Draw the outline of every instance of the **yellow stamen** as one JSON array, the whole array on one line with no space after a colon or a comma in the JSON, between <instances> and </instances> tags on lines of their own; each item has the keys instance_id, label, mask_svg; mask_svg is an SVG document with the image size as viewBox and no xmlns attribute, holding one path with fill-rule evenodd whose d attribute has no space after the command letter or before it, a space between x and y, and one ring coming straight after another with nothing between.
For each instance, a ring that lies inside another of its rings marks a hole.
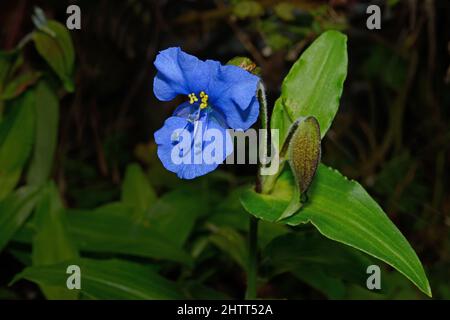
<instances>
[{"instance_id":1,"label":"yellow stamen","mask_svg":"<svg viewBox=\"0 0 450 320\"><path fill-rule=\"evenodd\" d=\"M208 105L208 95L203 91L202 90L199 94L200 98L201 98L200 109L203 109L207 107ZM189 102L190 104L194 104L194 103L199 101L199 100L195 94L196 93L190 93L189 95L188 93Z\"/></svg>"},{"instance_id":2,"label":"yellow stamen","mask_svg":"<svg viewBox=\"0 0 450 320\"><path fill-rule=\"evenodd\" d=\"M203 91L201 91L199 95L200 95L201 99L200 109L203 109L207 107L208 105L208 95Z\"/></svg>"},{"instance_id":3,"label":"yellow stamen","mask_svg":"<svg viewBox=\"0 0 450 320\"><path fill-rule=\"evenodd\" d=\"M194 93L192 93L188 95L189 99L190 99L189 102L191 104L192 104L198 101L198 99Z\"/></svg>"}]
</instances>

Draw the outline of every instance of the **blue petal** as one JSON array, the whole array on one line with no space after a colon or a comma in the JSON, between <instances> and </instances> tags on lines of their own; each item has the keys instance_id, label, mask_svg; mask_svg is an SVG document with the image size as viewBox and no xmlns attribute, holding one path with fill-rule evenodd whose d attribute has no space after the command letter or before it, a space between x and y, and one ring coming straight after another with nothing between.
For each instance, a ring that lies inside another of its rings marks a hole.
<instances>
[{"instance_id":1,"label":"blue petal","mask_svg":"<svg viewBox=\"0 0 450 320\"><path fill-rule=\"evenodd\" d=\"M173 116L181 117L186 119L191 115L196 112L196 111L199 107L198 104L191 104L188 102L184 102L177 107L173 113Z\"/></svg>"},{"instance_id":2,"label":"blue petal","mask_svg":"<svg viewBox=\"0 0 450 320\"><path fill-rule=\"evenodd\" d=\"M208 129L216 129L220 131L222 140L220 142L223 148L219 154L220 158L219 161L212 163L205 163L206 158L200 163L194 163L195 150L193 146L190 152L190 163L176 163L172 157L173 151L177 144L173 139L173 134L175 130L185 128L191 135L193 141L194 137L194 125L184 118L175 116L168 118L165 122L164 126L154 134L156 143L158 144L158 156L166 169L177 174L181 179L191 179L209 173L217 168L233 150L231 137L224 127L220 123L211 113L207 116L203 116L200 120L202 127L202 135L204 138ZM203 153L206 148L210 147L214 144L220 141L203 141L201 148Z\"/></svg>"},{"instance_id":3,"label":"blue petal","mask_svg":"<svg viewBox=\"0 0 450 320\"><path fill-rule=\"evenodd\" d=\"M178 47L176 48L169 48L160 52L156 58L154 64L158 71L154 81L154 91L155 95L159 100L168 101L173 99L180 94L186 95L192 93L198 94L201 90L205 91L209 86L210 79L212 78L219 68L220 64L214 61L202 61L195 57L184 52Z\"/></svg>"},{"instance_id":4,"label":"blue petal","mask_svg":"<svg viewBox=\"0 0 450 320\"><path fill-rule=\"evenodd\" d=\"M228 124L232 128L246 130L256 121L259 113L259 104L255 98L256 96L259 78L241 68L234 66L221 66L216 78L210 83L210 87L208 93L211 103L215 108L219 108L224 115Z\"/></svg>"},{"instance_id":5,"label":"blue petal","mask_svg":"<svg viewBox=\"0 0 450 320\"><path fill-rule=\"evenodd\" d=\"M258 99L254 96L249 106L246 110L243 110L236 105L235 103L231 103L231 105L225 106L220 109L225 109L224 117L225 117L227 125L231 128L238 130L246 130L250 128L258 119L259 113L259 104Z\"/></svg>"}]
</instances>

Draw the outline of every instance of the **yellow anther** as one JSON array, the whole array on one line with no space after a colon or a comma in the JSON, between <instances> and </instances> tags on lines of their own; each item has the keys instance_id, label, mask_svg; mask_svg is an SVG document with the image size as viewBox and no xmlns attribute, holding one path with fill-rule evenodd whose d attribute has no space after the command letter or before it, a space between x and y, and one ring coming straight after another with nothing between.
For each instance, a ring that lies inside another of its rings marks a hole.
<instances>
[{"instance_id":1,"label":"yellow anther","mask_svg":"<svg viewBox=\"0 0 450 320\"><path fill-rule=\"evenodd\" d=\"M188 95L189 99L189 103L192 104L198 101L198 99L194 93L192 93Z\"/></svg>"},{"instance_id":2,"label":"yellow anther","mask_svg":"<svg viewBox=\"0 0 450 320\"><path fill-rule=\"evenodd\" d=\"M200 109L203 109L207 107L208 105L208 95L203 91L201 91L200 94L201 100Z\"/></svg>"},{"instance_id":3,"label":"yellow anther","mask_svg":"<svg viewBox=\"0 0 450 320\"><path fill-rule=\"evenodd\" d=\"M199 94L199 95L201 99L200 108L203 109L207 107L208 105L208 95L203 91L202 90ZM190 93L189 95L188 93L189 102L190 104L194 104L194 103L199 101L199 100L195 94L196 93Z\"/></svg>"}]
</instances>

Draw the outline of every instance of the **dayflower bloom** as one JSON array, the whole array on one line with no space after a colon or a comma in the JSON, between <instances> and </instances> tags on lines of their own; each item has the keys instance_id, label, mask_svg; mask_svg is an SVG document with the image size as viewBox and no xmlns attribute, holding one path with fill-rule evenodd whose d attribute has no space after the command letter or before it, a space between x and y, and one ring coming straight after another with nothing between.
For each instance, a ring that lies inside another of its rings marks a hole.
<instances>
[{"instance_id":1,"label":"dayflower bloom","mask_svg":"<svg viewBox=\"0 0 450 320\"><path fill-rule=\"evenodd\" d=\"M165 122L163 127L154 133L155 140L158 146L158 156L167 170L177 173L179 178L190 179L209 173L217 168L233 150L231 137L227 129L246 130L257 121L259 110L259 105L256 95L259 78L239 67L230 65L223 66L219 62L210 60L203 61L184 52L179 48L169 48L159 53L154 63L158 71L154 81L154 94L160 101L169 101L180 95L184 95L188 100L181 104ZM199 156L202 161L198 161Z\"/></svg>"}]
</instances>

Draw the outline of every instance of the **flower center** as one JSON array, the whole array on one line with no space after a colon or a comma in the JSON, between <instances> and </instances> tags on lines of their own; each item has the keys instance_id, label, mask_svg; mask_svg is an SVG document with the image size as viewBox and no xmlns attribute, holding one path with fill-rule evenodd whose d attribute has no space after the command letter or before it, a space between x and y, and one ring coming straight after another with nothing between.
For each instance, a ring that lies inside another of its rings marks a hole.
<instances>
[{"instance_id":1,"label":"flower center","mask_svg":"<svg viewBox=\"0 0 450 320\"><path fill-rule=\"evenodd\" d=\"M204 109L204 108L208 107L208 95L203 91L201 91L199 95L200 97L201 102L200 103L200 109ZM191 93L188 95L189 99L189 103L192 104L199 101L199 100L195 94L196 93Z\"/></svg>"}]
</instances>

